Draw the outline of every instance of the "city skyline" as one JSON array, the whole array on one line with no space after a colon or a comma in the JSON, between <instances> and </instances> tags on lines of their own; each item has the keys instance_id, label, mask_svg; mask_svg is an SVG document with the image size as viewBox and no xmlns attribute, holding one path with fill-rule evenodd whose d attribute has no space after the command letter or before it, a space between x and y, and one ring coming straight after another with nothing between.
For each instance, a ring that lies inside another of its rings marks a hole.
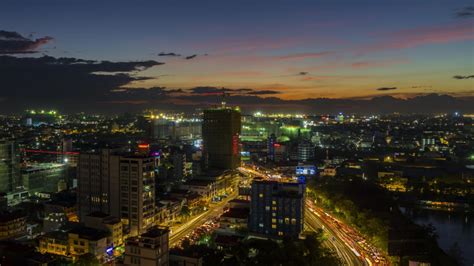
<instances>
[{"instance_id":1,"label":"city skyline","mask_svg":"<svg viewBox=\"0 0 474 266\"><path fill-rule=\"evenodd\" d=\"M114 8L109 10L110 2L92 3L23 2L12 2L0 12L0 69L4 74L0 79L2 89L0 94L1 112L6 113L37 107L49 107L69 111L92 110L106 112L112 110L132 111L159 106L168 109L191 109L217 103L223 91L232 96L230 102L251 110L258 108L296 110L300 106L309 111L330 112L346 101L355 106L363 106L374 103L369 99L390 96L398 99L381 98L395 102L418 97L412 105L437 105L438 101L445 102L446 98L429 97L434 94L451 96L449 108L469 111L473 101L473 70L472 51L474 7L467 1L445 2L403 1L377 2L325 1L292 3L282 2L223 2L187 3L185 7L176 3L141 3L113 2ZM353 108L352 112L371 112L362 108ZM426 108L420 112L437 112L436 108ZM406 112L420 111L409 107ZM30 79L24 79L25 73L29 73Z\"/></svg>"}]
</instances>

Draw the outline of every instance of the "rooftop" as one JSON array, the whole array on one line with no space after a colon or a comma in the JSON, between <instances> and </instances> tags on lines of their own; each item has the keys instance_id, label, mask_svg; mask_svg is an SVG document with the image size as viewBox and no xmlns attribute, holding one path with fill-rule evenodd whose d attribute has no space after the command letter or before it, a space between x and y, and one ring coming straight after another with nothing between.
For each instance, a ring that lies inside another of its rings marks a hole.
<instances>
[{"instance_id":1,"label":"rooftop","mask_svg":"<svg viewBox=\"0 0 474 266\"><path fill-rule=\"evenodd\" d=\"M79 226L69 231L69 234L75 234L79 235L80 238L82 238L95 241L107 237L109 234L107 232L100 230L83 226Z\"/></svg>"},{"instance_id":2,"label":"rooftop","mask_svg":"<svg viewBox=\"0 0 474 266\"><path fill-rule=\"evenodd\" d=\"M146 238L154 238L162 236L166 234L169 234L169 230L170 229L166 228L153 227L145 233L141 235L141 237Z\"/></svg>"}]
</instances>

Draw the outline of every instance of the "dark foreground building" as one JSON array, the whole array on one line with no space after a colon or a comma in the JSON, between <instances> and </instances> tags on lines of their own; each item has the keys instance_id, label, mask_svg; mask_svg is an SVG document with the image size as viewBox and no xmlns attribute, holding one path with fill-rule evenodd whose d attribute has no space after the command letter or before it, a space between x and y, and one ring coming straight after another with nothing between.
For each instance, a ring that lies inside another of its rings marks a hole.
<instances>
[{"instance_id":1,"label":"dark foreground building","mask_svg":"<svg viewBox=\"0 0 474 266\"><path fill-rule=\"evenodd\" d=\"M209 168L220 169L236 169L240 164L239 138L241 131L241 114L239 109L222 106L223 107L208 109L204 111L202 126L203 148L204 154L207 159L207 165Z\"/></svg>"},{"instance_id":2,"label":"dark foreground building","mask_svg":"<svg viewBox=\"0 0 474 266\"><path fill-rule=\"evenodd\" d=\"M303 230L304 218L305 184L292 182L282 182L271 180L255 180L252 184L249 229L252 233L259 235L263 235L274 238L292 237L297 238Z\"/></svg>"}]
</instances>

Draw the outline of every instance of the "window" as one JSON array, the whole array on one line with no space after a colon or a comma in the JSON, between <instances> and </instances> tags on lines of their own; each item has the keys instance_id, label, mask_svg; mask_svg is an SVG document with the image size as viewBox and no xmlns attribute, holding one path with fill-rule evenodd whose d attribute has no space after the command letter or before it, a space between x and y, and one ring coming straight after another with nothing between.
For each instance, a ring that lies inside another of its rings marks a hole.
<instances>
[{"instance_id":1,"label":"window","mask_svg":"<svg viewBox=\"0 0 474 266\"><path fill-rule=\"evenodd\" d=\"M269 206L265 206L265 210L268 211L270 210L270 207Z\"/></svg>"},{"instance_id":2,"label":"window","mask_svg":"<svg viewBox=\"0 0 474 266\"><path fill-rule=\"evenodd\" d=\"M282 231L279 231L278 234L279 236L283 236L284 235Z\"/></svg>"},{"instance_id":3,"label":"window","mask_svg":"<svg viewBox=\"0 0 474 266\"><path fill-rule=\"evenodd\" d=\"M291 219L291 224L294 225L296 224L296 219L294 218Z\"/></svg>"},{"instance_id":4,"label":"window","mask_svg":"<svg viewBox=\"0 0 474 266\"><path fill-rule=\"evenodd\" d=\"M277 225L276 224L272 224L272 229L276 229L277 227Z\"/></svg>"},{"instance_id":5,"label":"window","mask_svg":"<svg viewBox=\"0 0 474 266\"><path fill-rule=\"evenodd\" d=\"M260 198L263 198L265 196L263 195L265 194L261 193L259 195Z\"/></svg>"}]
</instances>

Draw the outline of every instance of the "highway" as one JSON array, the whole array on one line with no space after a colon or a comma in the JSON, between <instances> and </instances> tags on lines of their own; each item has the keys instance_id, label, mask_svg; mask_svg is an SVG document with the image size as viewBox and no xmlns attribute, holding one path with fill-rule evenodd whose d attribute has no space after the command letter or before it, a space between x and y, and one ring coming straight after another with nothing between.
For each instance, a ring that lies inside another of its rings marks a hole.
<instances>
[{"instance_id":1,"label":"highway","mask_svg":"<svg viewBox=\"0 0 474 266\"><path fill-rule=\"evenodd\" d=\"M310 200L306 200L306 210L305 214L307 217L311 217L320 222L320 224L325 226L325 232L330 232L334 237L340 248L343 245L356 256L359 261L359 264L368 265L389 265L389 261L384 256L377 248L369 244L364 238L364 237L355 230L329 214L315 205Z\"/></svg>"},{"instance_id":2,"label":"highway","mask_svg":"<svg viewBox=\"0 0 474 266\"><path fill-rule=\"evenodd\" d=\"M323 241L323 245L336 253L343 263L343 265L365 265L364 260L356 255L344 242L339 236L339 235L332 230L329 226L324 224L322 221L314 212L310 211L308 204L305 213L305 225L307 230L315 231L318 229L322 229L327 237L327 241Z\"/></svg>"},{"instance_id":3,"label":"highway","mask_svg":"<svg viewBox=\"0 0 474 266\"><path fill-rule=\"evenodd\" d=\"M389 265L388 260L381 255L377 248L372 246L357 232L352 228L326 213L320 208L316 206L309 200L306 200L305 219L305 225L307 229L314 231L322 227L325 233L325 234L329 236L327 241L322 244L334 251L340 258L344 265ZM271 174L267 173L272 171L266 168L267 174L249 167L241 167L237 169L243 173L249 174L263 178L270 178Z\"/></svg>"},{"instance_id":4,"label":"highway","mask_svg":"<svg viewBox=\"0 0 474 266\"><path fill-rule=\"evenodd\" d=\"M226 198L220 202L211 204L208 210L196 216L192 217L187 221L183 224L171 227L171 231L169 241L169 245L172 247L179 243L185 236L190 234L197 228L203 225L205 222L210 220L221 215L226 204L231 200L237 198L237 192L233 193Z\"/></svg>"}]
</instances>

